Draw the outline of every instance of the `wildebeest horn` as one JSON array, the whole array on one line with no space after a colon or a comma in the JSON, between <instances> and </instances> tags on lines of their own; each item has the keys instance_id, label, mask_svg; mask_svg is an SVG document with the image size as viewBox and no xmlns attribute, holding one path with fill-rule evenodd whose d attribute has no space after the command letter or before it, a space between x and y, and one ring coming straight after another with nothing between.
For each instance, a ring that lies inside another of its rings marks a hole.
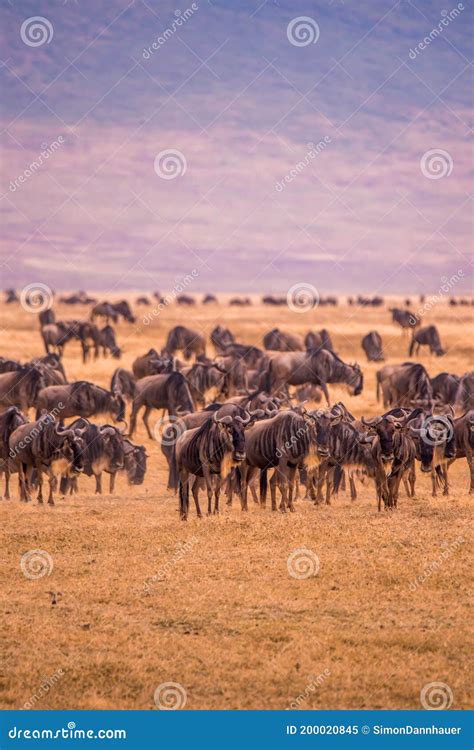
<instances>
[{"instance_id":1,"label":"wildebeest horn","mask_svg":"<svg viewBox=\"0 0 474 750\"><path fill-rule=\"evenodd\" d=\"M361 417L361 423L367 427L373 427L380 423L382 421L382 417L376 417L366 420L365 417Z\"/></svg>"},{"instance_id":2,"label":"wildebeest horn","mask_svg":"<svg viewBox=\"0 0 474 750\"><path fill-rule=\"evenodd\" d=\"M102 435L111 435L115 434L115 428L111 426L107 425L100 427L100 431Z\"/></svg>"},{"instance_id":3,"label":"wildebeest horn","mask_svg":"<svg viewBox=\"0 0 474 750\"><path fill-rule=\"evenodd\" d=\"M237 422L238 421L242 423L242 425L246 425L250 422L251 418L251 416L248 410L245 410L245 418L243 418L239 415L238 414L235 418Z\"/></svg>"},{"instance_id":4,"label":"wildebeest horn","mask_svg":"<svg viewBox=\"0 0 474 750\"><path fill-rule=\"evenodd\" d=\"M221 418L217 418L217 411L216 414L214 418L216 422L229 425L233 422L232 416L228 415L225 416Z\"/></svg>"},{"instance_id":5,"label":"wildebeest horn","mask_svg":"<svg viewBox=\"0 0 474 750\"><path fill-rule=\"evenodd\" d=\"M417 435L421 434L425 432L422 428L417 428L410 425L409 428L412 433L416 435Z\"/></svg>"}]
</instances>

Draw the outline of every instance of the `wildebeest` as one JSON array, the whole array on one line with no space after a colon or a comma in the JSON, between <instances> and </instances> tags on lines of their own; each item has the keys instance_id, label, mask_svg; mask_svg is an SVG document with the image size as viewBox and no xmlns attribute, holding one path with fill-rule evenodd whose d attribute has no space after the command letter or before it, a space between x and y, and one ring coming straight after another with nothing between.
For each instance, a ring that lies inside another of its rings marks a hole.
<instances>
[{"instance_id":1,"label":"wildebeest","mask_svg":"<svg viewBox=\"0 0 474 750\"><path fill-rule=\"evenodd\" d=\"M287 352L275 355L269 362L266 377L265 391L278 393L283 386L294 385L302 385L310 383L320 386L323 391L329 405L329 396L327 384L341 383L346 385L351 395L357 396L363 391L363 374L358 364L346 364L335 354L324 349L313 352Z\"/></svg>"},{"instance_id":2,"label":"wildebeest","mask_svg":"<svg viewBox=\"0 0 474 750\"><path fill-rule=\"evenodd\" d=\"M201 406L205 406L206 394L211 388L218 387L225 381L226 373L223 365L213 362L204 362L196 361L192 366L184 367L180 371L185 377L189 385L191 396L195 404Z\"/></svg>"},{"instance_id":3,"label":"wildebeest","mask_svg":"<svg viewBox=\"0 0 474 750\"><path fill-rule=\"evenodd\" d=\"M114 329L109 325L107 325L99 331L99 344L102 349L103 355L105 357L109 351L113 358L117 359L121 357L122 352L121 348L117 344Z\"/></svg>"},{"instance_id":4,"label":"wildebeest","mask_svg":"<svg viewBox=\"0 0 474 750\"><path fill-rule=\"evenodd\" d=\"M96 494L102 494L102 472L114 474L124 468L125 457L122 437L119 431L113 426L92 424L83 418L77 418L67 428L80 434L83 442L83 448L82 453L84 474L95 478L96 486L95 490ZM72 485L71 489L77 490L75 478L68 480Z\"/></svg>"},{"instance_id":5,"label":"wildebeest","mask_svg":"<svg viewBox=\"0 0 474 750\"><path fill-rule=\"evenodd\" d=\"M5 297L5 302L6 304L10 304L15 302L19 302L20 300L15 290L13 289L8 289L4 291Z\"/></svg>"},{"instance_id":6,"label":"wildebeest","mask_svg":"<svg viewBox=\"0 0 474 750\"><path fill-rule=\"evenodd\" d=\"M7 359L3 357L0 357L0 373L11 372L20 370L23 367L19 361Z\"/></svg>"},{"instance_id":7,"label":"wildebeest","mask_svg":"<svg viewBox=\"0 0 474 750\"><path fill-rule=\"evenodd\" d=\"M132 404L132 410L130 420L130 436L132 437L135 431L138 412L141 408L145 407L143 419L149 438L153 440L153 435L149 426L149 416L153 408L167 410L169 415L173 416L194 411L194 406L189 387L183 374L178 372L148 376L139 380L136 384L136 392Z\"/></svg>"},{"instance_id":8,"label":"wildebeest","mask_svg":"<svg viewBox=\"0 0 474 750\"><path fill-rule=\"evenodd\" d=\"M334 351L333 344L329 333L326 329L322 329L318 332L310 331L306 334L304 341L305 348L312 351L317 350L322 348L326 349L330 351Z\"/></svg>"},{"instance_id":9,"label":"wildebeest","mask_svg":"<svg viewBox=\"0 0 474 750\"><path fill-rule=\"evenodd\" d=\"M57 476L80 473L83 469L82 451L84 446L81 437L72 430L63 428L48 414L35 421L20 426L10 435L9 446L10 456L15 463L19 476L20 499L24 501L30 501L30 483L33 470L37 471L38 495L38 503L43 503L42 484L43 471L47 473L49 482L49 492L48 503L54 506L54 495L57 485Z\"/></svg>"},{"instance_id":10,"label":"wildebeest","mask_svg":"<svg viewBox=\"0 0 474 750\"><path fill-rule=\"evenodd\" d=\"M263 345L266 350L281 351L283 352L304 351L304 341L300 335L284 332L277 328L274 328L263 336Z\"/></svg>"},{"instance_id":11,"label":"wildebeest","mask_svg":"<svg viewBox=\"0 0 474 750\"><path fill-rule=\"evenodd\" d=\"M433 399L438 403L446 405L455 404L456 400L456 396L461 378L458 376L447 372L443 372L431 379L431 383L433 392Z\"/></svg>"},{"instance_id":12,"label":"wildebeest","mask_svg":"<svg viewBox=\"0 0 474 750\"><path fill-rule=\"evenodd\" d=\"M55 322L55 314L52 308L40 311L38 316L40 325L40 328L46 325L51 324Z\"/></svg>"},{"instance_id":13,"label":"wildebeest","mask_svg":"<svg viewBox=\"0 0 474 750\"><path fill-rule=\"evenodd\" d=\"M193 354L197 357L206 354L205 338L202 334L189 328L182 326L176 326L169 332L165 346L165 352L172 356L176 351L181 350L186 361L190 360Z\"/></svg>"},{"instance_id":14,"label":"wildebeest","mask_svg":"<svg viewBox=\"0 0 474 750\"><path fill-rule=\"evenodd\" d=\"M255 346L242 344L236 342L226 345L222 353L228 356L241 359L245 362L246 366L250 369L256 369L261 365L266 355L264 351Z\"/></svg>"},{"instance_id":15,"label":"wildebeest","mask_svg":"<svg viewBox=\"0 0 474 750\"><path fill-rule=\"evenodd\" d=\"M449 491L448 482L448 465L450 460L456 458L456 444L455 429L453 419L454 409L451 414L435 414L429 413L421 414L417 419L410 422L410 430L416 439L417 457L420 462L421 472L430 472L432 479L432 495L436 496L437 483L441 480L443 484L443 494L447 495Z\"/></svg>"},{"instance_id":16,"label":"wildebeest","mask_svg":"<svg viewBox=\"0 0 474 750\"><path fill-rule=\"evenodd\" d=\"M235 339L233 335L230 330L218 324L212 331L210 335L210 339L217 352L224 353L227 346L234 343Z\"/></svg>"},{"instance_id":17,"label":"wildebeest","mask_svg":"<svg viewBox=\"0 0 474 750\"><path fill-rule=\"evenodd\" d=\"M384 361L382 346L382 340L380 334L376 331L371 331L363 337L361 344L368 361Z\"/></svg>"},{"instance_id":18,"label":"wildebeest","mask_svg":"<svg viewBox=\"0 0 474 750\"><path fill-rule=\"evenodd\" d=\"M102 302L94 306L91 312L91 320L93 321L96 317L100 316L105 318L107 323L111 320L116 323L121 315L126 322L134 323L136 319L133 314L129 304L125 299L117 303Z\"/></svg>"},{"instance_id":19,"label":"wildebeest","mask_svg":"<svg viewBox=\"0 0 474 750\"><path fill-rule=\"evenodd\" d=\"M174 368L173 363L173 359L169 355L161 356L153 347L144 355L140 356L135 359L132 365L133 374L136 379L140 379L146 376L171 372Z\"/></svg>"},{"instance_id":20,"label":"wildebeest","mask_svg":"<svg viewBox=\"0 0 474 750\"><path fill-rule=\"evenodd\" d=\"M402 332L408 330L413 329L421 325L421 319L416 315L407 310L402 309L398 308L389 308L389 312L391 312L393 322L401 326Z\"/></svg>"},{"instance_id":21,"label":"wildebeest","mask_svg":"<svg viewBox=\"0 0 474 750\"><path fill-rule=\"evenodd\" d=\"M180 294L176 299L177 304L183 306L194 306L196 303L195 299L191 296L190 295Z\"/></svg>"},{"instance_id":22,"label":"wildebeest","mask_svg":"<svg viewBox=\"0 0 474 750\"><path fill-rule=\"evenodd\" d=\"M216 385L219 384L220 392L224 398L229 398L243 391L247 391L248 386L247 373L247 369L243 359L236 357L219 355L216 359L215 365L222 376L216 378Z\"/></svg>"},{"instance_id":23,"label":"wildebeest","mask_svg":"<svg viewBox=\"0 0 474 750\"><path fill-rule=\"evenodd\" d=\"M6 408L13 405L17 406L26 414L28 409L35 405L39 391L44 385L44 378L40 367L35 365L24 365L19 369L0 374L0 407Z\"/></svg>"},{"instance_id":24,"label":"wildebeest","mask_svg":"<svg viewBox=\"0 0 474 750\"><path fill-rule=\"evenodd\" d=\"M125 422L125 402L120 393L113 393L99 386L87 381L77 381L70 384L54 386L49 386L40 390L36 398L37 419L45 412L55 414L60 422L69 417L88 417L107 414L116 422Z\"/></svg>"},{"instance_id":25,"label":"wildebeest","mask_svg":"<svg viewBox=\"0 0 474 750\"><path fill-rule=\"evenodd\" d=\"M134 375L129 371L123 368L117 368L112 375L111 382L110 391L115 394L118 393L128 402L132 401L136 392L136 381Z\"/></svg>"},{"instance_id":26,"label":"wildebeest","mask_svg":"<svg viewBox=\"0 0 474 750\"><path fill-rule=\"evenodd\" d=\"M106 472L110 474L110 480L109 491L111 494L114 490L116 474L124 471L129 485L141 485L144 480L147 468L147 461L148 455L144 446L134 444L128 439L122 436L122 446L124 454L124 466L122 470L111 471L106 468Z\"/></svg>"},{"instance_id":27,"label":"wildebeest","mask_svg":"<svg viewBox=\"0 0 474 750\"><path fill-rule=\"evenodd\" d=\"M58 321L55 323L47 324L41 328L41 334L45 348L46 353L50 353L51 349L56 349L60 356L63 355L65 344L72 340L80 340L80 321Z\"/></svg>"},{"instance_id":28,"label":"wildebeest","mask_svg":"<svg viewBox=\"0 0 474 750\"><path fill-rule=\"evenodd\" d=\"M150 300L146 297L145 296L141 296L136 299L136 304L139 305L146 306L150 306L151 304Z\"/></svg>"},{"instance_id":29,"label":"wildebeest","mask_svg":"<svg viewBox=\"0 0 474 750\"><path fill-rule=\"evenodd\" d=\"M409 407L413 405L423 404L426 408L431 408L433 397L432 385L426 369L420 363L407 362L395 365L387 365L380 370L376 372L376 394L378 402L382 394L384 407L391 406Z\"/></svg>"},{"instance_id":30,"label":"wildebeest","mask_svg":"<svg viewBox=\"0 0 474 750\"><path fill-rule=\"evenodd\" d=\"M457 458L466 458L469 467L470 475L470 486L469 493L474 494L474 464L473 460L474 448L474 410L471 409L460 417L454 420L454 432L456 447L456 456L448 462L448 466Z\"/></svg>"},{"instance_id":31,"label":"wildebeest","mask_svg":"<svg viewBox=\"0 0 474 750\"><path fill-rule=\"evenodd\" d=\"M11 458L9 448L9 440L12 433L20 426L27 423L28 421L24 414L15 406L11 406L0 414L0 470L5 473L5 484L4 499L10 499L9 487L10 469Z\"/></svg>"},{"instance_id":32,"label":"wildebeest","mask_svg":"<svg viewBox=\"0 0 474 750\"><path fill-rule=\"evenodd\" d=\"M176 442L172 460L171 473L174 477L179 476L179 506L181 519L186 521L188 514L190 477L193 477L192 491L198 517L202 517L198 495L200 478L204 478L208 499L208 511L211 507L212 495L214 491L214 513L219 512L219 500L222 481L227 479L233 466L240 464L245 457L245 434L244 429L251 419L250 415L246 418L228 416L218 417L216 412L213 417L203 423L201 427L188 430L179 436Z\"/></svg>"},{"instance_id":33,"label":"wildebeest","mask_svg":"<svg viewBox=\"0 0 474 750\"><path fill-rule=\"evenodd\" d=\"M217 303L218 300L217 299L215 295L211 294L206 294L203 299L202 303L204 304L208 304Z\"/></svg>"},{"instance_id":34,"label":"wildebeest","mask_svg":"<svg viewBox=\"0 0 474 750\"><path fill-rule=\"evenodd\" d=\"M428 346L431 354L436 354L436 356L442 356L446 353L442 347L438 331L435 325L431 325L413 331L408 354L410 357L414 354L418 355L421 346Z\"/></svg>"},{"instance_id":35,"label":"wildebeest","mask_svg":"<svg viewBox=\"0 0 474 750\"><path fill-rule=\"evenodd\" d=\"M464 412L474 409L474 370L466 373L461 377L456 396L456 407L459 411Z\"/></svg>"}]
</instances>

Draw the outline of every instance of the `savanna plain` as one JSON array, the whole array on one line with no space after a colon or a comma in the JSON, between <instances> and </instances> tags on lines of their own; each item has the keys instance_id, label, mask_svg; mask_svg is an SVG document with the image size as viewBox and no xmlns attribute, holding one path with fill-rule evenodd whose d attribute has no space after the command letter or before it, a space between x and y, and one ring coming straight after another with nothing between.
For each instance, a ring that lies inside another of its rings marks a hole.
<instances>
[{"instance_id":1,"label":"savanna plain","mask_svg":"<svg viewBox=\"0 0 474 750\"><path fill-rule=\"evenodd\" d=\"M177 499L166 489L167 471L159 443L148 439L141 418L134 441L145 445L150 456L144 485L131 487L120 477L113 494L94 495L94 480L81 475L78 495L57 499L55 507L20 503L14 475L12 500L0 500L2 567L0 697L2 708L21 708L36 696L35 709L155 709L154 690L169 681L184 686L188 709L370 709L419 709L421 689L430 682L444 682L453 690L452 708L470 708L469 654L471 650L468 611L470 524L469 470L464 458L450 468L450 496L431 497L431 478L417 471L416 499L408 499L403 489L396 511L378 513L373 483L357 484L357 501L343 491L328 505L315 505L299 497L294 515L262 510L250 500L249 513L243 514L235 497L232 509L223 504L221 515L197 519L191 506L188 522L179 521ZM86 379L107 387L116 365L130 369L135 356L163 346L169 328L181 323L209 334L216 323L228 325L239 341L261 346L262 335L274 325L299 334L326 326L342 359L362 365L366 382L361 396L351 398L344 389L330 386L331 401L342 400L357 417L383 413L375 395L375 372L381 364L367 362L359 344L363 335L374 328L382 335L387 363L407 361L408 337L392 324L388 308L322 307L302 313L259 305L241 308L200 304L191 309L170 305L146 325L142 319L151 309L135 307L137 324L120 323L115 329L124 353L120 363L110 358L82 364L79 345L69 343L63 361L69 381ZM418 357L432 377L443 370L459 374L472 369L472 308L451 308L443 302L428 312L423 324L436 323L448 354L439 359L424 353ZM25 361L43 353L37 316L16 305L1 305L0 355ZM32 581L19 568L23 553L36 549L47 550L53 561L51 574ZM296 579L288 573L288 556L303 547L319 557L319 572L310 578ZM91 309L56 305L56 319L87 318ZM49 690L38 692L47 679Z\"/></svg>"}]
</instances>

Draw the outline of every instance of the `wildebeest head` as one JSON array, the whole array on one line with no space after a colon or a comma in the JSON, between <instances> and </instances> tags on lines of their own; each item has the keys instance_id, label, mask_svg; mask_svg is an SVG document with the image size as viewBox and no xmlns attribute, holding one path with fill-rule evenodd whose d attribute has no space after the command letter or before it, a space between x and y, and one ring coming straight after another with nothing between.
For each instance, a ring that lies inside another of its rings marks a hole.
<instances>
[{"instance_id":1,"label":"wildebeest head","mask_svg":"<svg viewBox=\"0 0 474 750\"><path fill-rule=\"evenodd\" d=\"M380 417L376 417L369 419L361 418L362 424L368 428L368 436L378 437L381 453L381 457L384 462L390 462L394 457L394 438L398 431L404 428L410 420L417 418L423 412L419 407L410 413L402 408L397 408Z\"/></svg>"},{"instance_id":2,"label":"wildebeest head","mask_svg":"<svg viewBox=\"0 0 474 750\"><path fill-rule=\"evenodd\" d=\"M358 396L362 393L364 380L363 373L359 365L356 363L352 365L349 365L352 371L348 381L348 389L350 394L354 396Z\"/></svg>"},{"instance_id":3,"label":"wildebeest head","mask_svg":"<svg viewBox=\"0 0 474 750\"><path fill-rule=\"evenodd\" d=\"M70 471L77 474L83 472L84 468L84 462L83 458L84 448L84 442L81 436L71 429L62 429L58 426L56 426L56 433L62 438L61 451L62 455L70 463Z\"/></svg>"},{"instance_id":4,"label":"wildebeest head","mask_svg":"<svg viewBox=\"0 0 474 750\"><path fill-rule=\"evenodd\" d=\"M229 448L232 452L233 461L240 462L245 459L245 426L250 423L250 415L248 415L248 419L237 416L233 419L230 415L218 418L216 413L213 418L217 425Z\"/></svg>"},{"instance_id":5,"label":"wildebeest head","mask_svg":"<svg viewBox=\"0 0 474 750\"><path fill-rule=\"evenodd\" d=\"M319 409L315 411L309 412L305 415L306 420L309 417L313 422L312 433L312 437L316 444L316 448L317 454L322 458L329 456L329 450L332 426L341 421L343 417L342 414L335 415L330 412Z\"/></svg>"},{"instance_id":6,"label":"wildebeest head","mask_svg":"<svg viewBox=\"0 0 474 750\"><path fill-rule=\"evenodd\" d=\"M110 412L114 421L117 422L125 422L125 411L126 405L121 393L117 392L111 394L111 407Z\"/></svg>"},{"instance_id":7,"label":"wildebeest head","mask_svg":"<svg viewBox=\"0 0 474 750\"><path fill-rule=\"evenodd\" d=\"M415 425L410 426L411 431L414 436L418 437L418 443L417 447L421 465L421 471L426 472L431 472L434 464L435 466L439 464L443 458L453 458L456 454L456 444L454 426L452 414L438 415L431 414L424 417L420 427Z\"/></svg>"},{"instance_id":8,"label":"wildebeest head","mask_svg":"<svg viewBox=\"0 0 474 750\"><path fill-rule=\"evenodd\" d=\"M124 464L129 484L134 485L139 485L143 483L146 472L148 455L144 446L135 445L128 440L124 441L125 455L125 462Z\"/></svg>"},{"instance_id":9,"label":"wildebeest head","mask_svg":"<svg viewBox=\"0 0 474 750\"><path fill-rule=\"evenodd\" d=\"M121 433L116 428L106 425L99 428L100 434L103 440L105 450L109 459L109 466L111 471L117 471L124 468L124 451Z\"/></svg>"}]
</instances>

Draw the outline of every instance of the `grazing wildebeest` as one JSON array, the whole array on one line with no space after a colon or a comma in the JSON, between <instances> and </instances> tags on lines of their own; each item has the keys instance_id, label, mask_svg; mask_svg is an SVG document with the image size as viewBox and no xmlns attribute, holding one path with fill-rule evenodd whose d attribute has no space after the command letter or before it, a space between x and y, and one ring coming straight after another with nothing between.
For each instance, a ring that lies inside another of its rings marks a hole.
<instances>
[{"instance_id":1,"label":"grazing wildebeest","mask_svg":"<svg viewBox=\"0 0 474 750\"><path fill-rule=\"evenodd\" d=\"M206 294L203 299L203 304L206 304L217 303L218 300L217 299L215 295L211 294Z\"/></svg>"},{"instance_id":2,"label":"grazing wildebeest","mask_svg":"<svg viewBox=\"0 0 474 750\"><path fill-rule=\"evenodd\" d=\"M324 349L313 352L287 352L275 355L269 362L266 377L265 391L278 393L282 387L290 385L302 385L310 383L320 386L323 391L329 405L329 396L327 384L341 383L346 384L350 394L355 396L360 395L363 389L363 374L358 364L346 364L334 353Z\"/></svg>"},{"instance_id":3,"label":"grazing wildebeest","mask_svg":"<svg viewBox=\"0 0 474 750\"><path fill-rule=\"evenodd\" d=\"M216 366L221 375L218 381L220 392L224 398L229 398L237 394L247 390L248 386L247 375L247 368L243 359L231 356L218 355L216 359Z\"/></svg>"},{"instance_id":4,"label":"grazing wildebeest","mask_svg":"<svg viewBox=\"0 0 474 750\"><path fill-rule=\"evenodd\" d=\"M421 346L428 346L431 354L436 354L436 356L442 356L446 353L442 347L438 331L435 325L431 325L413 331L408 354L411 358L412 354L418 355Z\"/></svg>"},{"instance_id":5,"label":"grazing wildebeest","mask_svg":"<svg viewBox=\"0 0 474 750\"><path fill-rule=\"evenodd\" d=\"M183 295L179 295L176 299L177 304L183 306L194 306L196 303L195 299L189 295L181 294Z\"/></svg>"},{"instance_id":6,"label":"grazing wildebeest","mask_svg":"<svg viewBox=\"0 0 474 750\"><path fill-rule=\"evenodd\" d=\"M25 501L30 501L30 483L33 470L37 471L38 495L38 503L43 503L42 484L42 477L44 470L47 474L49 482L49 494L48 503L54 506L54 492L57 486L57 475L67 475L79 473L83 470L82 450L84 446L80 435L70 429L63 429L49 414L36 421L19 426L10 436L9 445L10 456L15 463L19 476L20 500Z\"/></svg>"},{"instance_id":7,"label":"grazing wildebeest","mask_svg":"<svg viewBox=\"0 0 474 750\"><path fill-rule=\"evenodd\" d=\"M67 383L66 374L59 355L54 353L50 353L40 358L33 359L30 364L36 366L41 372L43 376L43 387L51 385L59 385Z\"/></svg>"},{"instance_id":8,"label":"grazing wildebeest","mask_svg":"<svg viewBox=\"0 0 474 750\"><path fill-rule=\"evenodd\" d=\"M323 348L328 350L334 352L334 348L332 342L329 332L325 329L321 329L319 332L309 331L306 335L304 341L305 348L308 350L317 350Z\"/></svg>"},{"instance_id":9,"label":"grazing wildebeest","mask_svg":"<svg viewBox=\"0 0 474 750\"><path fill-rule=\"evenodd\" d=\"M12 433L20 426L29 422L23 414L16 406L10 406L7 410L0 414L0 472L5 472L5 484L4 499L10 499L9 484L11 465L11 458L9 450L9 440Z\"/></svg>"},{"instance_id":10,"label":"grazing wildebeest","mask_svg":"<svg viewBox=\"0 0 474 750\"><path fill-rule=\"evenodd\" d=\"M87 381L77 381L70 384L54 386L49 386L40 390L36 399L37 419L45 412L55 414L60 422L69 417L88 417L106 414L110 415L114 422L125 422L125 402L120 393L113 393L99 386Z\"/></svg>"},{"instance_id":11,"label":"grazing wildebeest","mask_svg":"<svg viewBox=\"0 0 474 750\"><path fill-rule=\"evenodd\" d=\"M173 356L176 351L181 350L186 361L190 360L193 354L197 357L206 354L205 338L202 334L184 326L176 326L169 332L165 346L165 350L169 355Z\"/></svg>"},{"instance_id":12,"label":"grazing wildebeest","mask_svg":"<svg viewBox=\"0 0 474 750\"><path fill-rule=\"evenodd\" d=\"M122 435L114 426L92 424L83 418L78 418L71 423L68 428L80 434L84 445L82 453L84 474L88 476L94 476L96 485L95 494L102 494L102 475L104 471L111 474L124 469L125 458ZM70 483L70 491L77 491L77 479L67 479L63 486L66 490L66 483Z\"/></svg>"},{"instance_id":13,"label":"grazing wildebeest","mask_svg":"<svg viewBox=\"0 0 474 750\"><path fill-rule=\"evenodd\" d=\"M0 407L6 408L13 405L17 406L26 414L29 408L35 405L39 391L44 385L44 378L40 367L33 365L25 365L15 371L10 371L0 374Z\"/></svg>"},{"instance_id":14,"label":"grazing wildebeest","mask_svg":"<svg viewBox=\"0 0 474 750\"><path fill-rule=\"evenodd\" d=\"M433 397L432 385L426 369L420 363L407 362L395 365L387 365L380 370L376 372L376 393L378 402L382 393L384 406L392 406L409 407L413 405L422 404L427 408L431 408Z\"/></svg>"},{"instance_id":15,"label":"grazing wildebeest","mask_svg":"<svg viewBox=\"0 0 474 750\"><path fill-rule=\"evenodd\" d=\"M433 399L440 404L446 405L455 404L457 392L461 378L458 376L447 372L443 372L431 379L431 383L433 392Z\"/></svg>"},{"instance_id":16,"label":"grazing wildebeest","mask_svg":"<svg viewBox=\"0 0 474 750\"><path fill-rule=\"evenodd\" d=\"M470 486L469 493L474 494L474 464L473 460L474 448L474 410L470 410L462 416L454 420L454 433L456 445L456 455L448 463L448 467L455 459L462 458L466 458L470 472Z\"/></svg>"},{"instance_id":17,"label":"grazing wildebeest","mask_svg":"<svg viewBox=\"0 0 474 750\"><path fill-rule=\"evenodd\" d=\"M278 485L281 496L280 510L284 512L288 509L294 513L293 492L297 467L304 467L309 474L316 470L321 462L325 460L329 453L329 428L336 417L321 419L323 412L308 412L298 413L292 409L278 413L273 417L256 423L246 434L246 458L241 468L242 478L242 509L247 511L247 489L248 483L256 472L260 471L260 499L262 507L266 505L267 482L267 472L271 469L276 470L271 484L272 511L276 511L276 486Z\"/></svg>"},{"instance_id":18,"label":"grazing wildebeest","mask_svg":"<svg viewBox=\"0 0 474 750\"><path fill-rule=\"evenodd\" d=\"M46 353L50 353L50 349L56 349L61 357L63 354L65 344L72 340L80 340L80 327L81 325L79 321L58 321L58 322L45 325L41 329L41 335L43 339Z\"/></svg>"},{"instance_id":19,"label":"grazing wildebeest","mask_svg":"<svg viewBox=\"0 0 474 750\"><path fill-rule=\"evenodd\" d=\"M211 342L215 348L218 353L224 353L227 346L234 343L235 339L233 335L230 330L218 324L211 332L210 337Z\"/></svg>"},{"instance_id":20,"label":"grazing wildebeest","mask_svg":"<svg viewBox=\"0 0 474 750\"><path fill-rule=\"evenodd\" d=\"M132 410L130 420L130 438L135 432L138 412L144 405L145 409L143 419L149 438L154 439L149 426L149 416L153 408L167 410L170 417L194 411L194 406L188 384L182 373L172 372L173 373L148 376L139 380L136 384L136 393L132 403Z\"/></svg>"},{"instance_id":21,"label":"grazing wildebeest","mask_svg":"<svg viewBox=\"0 0 474 750\"><path fill-rule=\"evenodd\" d=\"M162 356L156 350L152 348L146 354L136 358L132 365L133 374L136 379L140 379L150 375L166 373L173 371L174 367L173 358L168 355Z\"/></svg>"},{"instance_id":22,"label":"grazing wildebeest","mask_svg":"<svg viewBox=\"0 0 474 750\"><path fill-rule=\"evenodd\" d=\"M461 377L456 396L456 408L463 413L474 409L474 370L466 373Z\"/></svg>"},{"instance_id":23,"label":"grazing wildebeest","mask_svg":"<svg viewBox=\"0 0 474 750\"><path fill-rule=\"evenodd\" d=\"M407 310L402 309L398 308L389 308L389 312L391 312L393 322L401 326L402 332L410 330L415 328L421 325L421 319L416 315Z\"/></svg>"},{"instance_id":24,"label":"grazing wildebeest","mask_svg":"<svg viewBox=\"0 0 474 750\"><path fill-rule=\"evenodd\" d=\"M134 323L136 319L133 314L129 304L125 299L117 303L102 302L94 306L91 312L91 320L93 321L97 316L105 317L107 325L111 319L115 324L118 320L120 315L126 322Z\"/></svg>"},{"instance_id":25,"label":"grazing wildebeest","mask_svg":"<svg viewBox=\"0 0 474 750\"><path fill-rule=\"evenodd\" d=\"M204 407L206 399L206 393L212 388L219 388L226 376L226 372L223 365L219 363L196 361L192 366L184 367L180 371L185 377L189 385L191 396L195 404Z\"/></svg>"},{"instance_id":26,"label":"grazing wildebeest","mask_svg":"<svg viewBox=\"0 0 474 750\"><path fill-rule=\"evenodd\" d=\"M187 520L189 505L189 492L190 476L194 476L192 490L198 517L202 517L198 496L200 479L204 479L208 498L208 513L211 509L212 495L214 491L214 513L218 513L221 485L227 478L233 467L241 464L245 457L245 426L251 422L250 414L244 419L239 416L230 416L218 417L216 411L212 418L206 421L199 427L187 430L177 438L172 458L171 467L172 483L176 485L176 477L179 476L179 505L181 520Z\"/></svg>"},{"instance_id":27,"label":"grazing wildebeest","mask_svg":"<svg viewBox=\"0 0 474 750\"><path fill-rule=\"evenodd\" d=\"M380 334L376 331L371 331L363 337L361 344L368 361L384 361L382 346L382 340Z\"/></svg>"},{"instance_id":28,"label":"grazing wildebeest","mask_svg":"<svg viewBox=\"0 0 474 750\"><path fill-rule=\"evenodd\" d=\"M51 324L55 322L55 312L51 309L46 309L39 312L39 318L40 328L46 325Z\"/></svg>"},{"instance_id":29,"label":"grazing wildebeest","mask_svg":"<svg viewBox=\"0 0 474 750\"><path fill-rule=\"evenodd\" d=\"M112 375L111 382L110 391L115 394L120 394L126 402L132 401L136 393L136 380L133 374L129 371L123 368L117 368Z\"/></svg>"},{"instance_id":30,"label":"grazing wildebeest","mask_svg":"<svg viewBox=\"0 0 474 750\"><path fill-rule=\"evenodd\" d=\"M415 438L417 458L420 462L421 472L431 473L432 481L432 496L435 497L438 482L443 481L443 495L449 495L448 476L448 465L450 460L456 458L456 445L455 428L453 418L454 408L450 414L435 414L429 413L421 414L416 420L410 420L410 431Z\"/></svg>"},{"instance_id":31,"label":"grazing wildebeest","mask_svg":"<svg viewBox=\"0 0 474 750\"><path fill-rule=\"evenodd\" d=\"M139 305L146 306L150 306L151 304L150 300L146 297L145 296L141 296L136 299L136 304Z\"/></svg>"},{"instance_id":32,"label":"grazing wildebeest","mask_svg":"<svg viewBox=\"0 0 474 750\"><path fill-rule=\"evenodd\" d=\"M263 336L263 346L267 350L287 352L300 351L304 351L304 342L301 336L282 331L277 328L274 328Z\"/></svg>"},{"instance_id":33,"label":"grazing wildebeest","mask_svg":"<svg viewBox=\"0 0 474 750\"><path fill-rule=\"evenodd\" d=\"M108 352L110 352L113 358L117 359L121 357L122 352L121 348L117 344L114 329L109 325L107 325L99 331L99 344L102 349L103 355L105 358Z\"/></svg>"},{"instance_id":34,"label":"grazing wildebeest","mask_svg":"<svg viewBox=\"0 0 474 750\"><path fill-rule=\"evenodd\" d=\"M229 304L231 306L250 306L252 303L249 297L243 298L236 298L236 297L230 299Z\"/></svg>"}]
</instances>

